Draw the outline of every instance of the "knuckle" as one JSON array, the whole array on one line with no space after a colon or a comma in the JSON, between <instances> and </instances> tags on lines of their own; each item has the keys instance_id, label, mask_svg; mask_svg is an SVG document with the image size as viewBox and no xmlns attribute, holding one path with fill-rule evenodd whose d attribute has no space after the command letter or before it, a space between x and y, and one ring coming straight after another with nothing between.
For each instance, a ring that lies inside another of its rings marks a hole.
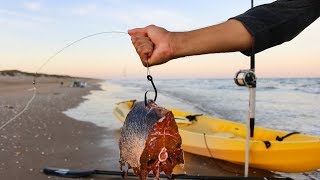
<instances>
[{"instance_id":1,"label":"knuckle","mask_svg":"<svg viewBox=\"0 0 320 180\"><path fill-rule=\"evenodd\" d=\"M157 27L153 24L151 24L146 27L148 28L152 28Z\"/></svg>"}]
</instances>

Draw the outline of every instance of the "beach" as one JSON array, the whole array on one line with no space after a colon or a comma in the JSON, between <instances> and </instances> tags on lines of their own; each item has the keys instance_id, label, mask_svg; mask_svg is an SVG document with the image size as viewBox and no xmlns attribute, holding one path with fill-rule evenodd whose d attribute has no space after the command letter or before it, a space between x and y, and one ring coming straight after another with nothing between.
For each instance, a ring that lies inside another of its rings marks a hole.
<instances>
[{"instance_id":1,"label":"beach","mask_svg":"<svg viewBox=\"0 0 320 180\"><path fill-rule=\"evenodd\" d=\"M0 132L0 179L47 179L47 176L42 173L42 168L47 167L82 168L103 167L102 157L107 153L104 148L100 146L100 142L108 133L105 128L98 127L92 123L77 121L64 115L62 112L70 108L77 106L80 102L84 101L83 96L89 94L90 90L99 90L98 80L93 80L85 79L88 84L86 88L75 88L69 87L73 79L69 78L37 78L36 86L37 88L37 94L34 100L23 114L5 127ZM1 116L0 123L1 125L23 109L27 102L32 96L32 77L27 77L23 76L15 77L1 76L0 81L0 110ZM60 81L64 82L62 87Z\"/></svg>"},{"instance_id":2,"label":"beach","mask_svg":"<svg viewBox=\"0 0 320 180\"><path fill-rule=\"evenodd\" d=\"M117 81L113 82L90 79L83 79L88 85L83 88L70 88L74 78L49 78L41 77L36 80L37 95L26 111L0 131L0 179L67 179L44 175L41 170L45 167L52 167L76 169L96 169L114 171L119 171L119 157L118 140L122 124L116 119L112 113L115 103L130 99L138 99L143 97L143 90L151 87L140 86L144 81L134 81L135 85L128 82ZM33 92L32 77L9 77L0 76L0 101L1 125L21 111L32 96ZM183 173L191 175L212 176L243 176L243 166L211 158L185 153L185 166L176 166L174 173L179 174ZM168 95L162 91L159 95L159 103L195 112L200 112L194 106ZM288 174L280 174L257 169L250 169L249 176L254 177L286 177ZM86 178L88 179L121 179L121 177L99 175ZM305 179L309 176L304 174L294 174L293 177ZM163 82L158 81L159 86L166 84L171 87L176 88L167 81ZM64 82L62 87L60 81Z\"/></svg>"},{"instance_id":3,"label":"beach","mask_svg":"<svg viewBox=\"0 0 320 180\"><path fill-rule=\"evenodd\" d=\"M117 140L119 136L119 128L108 128L96 125L90 122L76 120L65 115L64 111L74 108L85 100L83 97L90 94L90 91L100 91L99 80L86 80L88 86L84 88L75 88L69 87L73 80L70 78L37 78L36 84L37 94L34 100L23 114L6 126L0 132L0 179L46 179L50 178L57 179L65 179L63 178L46 176L42 172L43 167L54 167L76 169L98 169L119 171L118 157L119 159ZM33 92L32 77L27 77L23 76L15 77L2 76L0 80L1 116L1 125L13 117L22 110L32 96ZM179 166L174 172L178 173L192 172L195 175L240 175L242 170L240 166L218 161L211 161L207 158L186 153L185 156L187 164L183 168ZM119 179L122 177L112 177L94 176L94 179ZM267 172L259 173L259 170L253 173L253 175L271 175ZM113 110L111 106L105 106L109 111ZM64 82L62 87L60 81ZM220 166L224 166L222 171Z\"/></svg>"}]
</instances>

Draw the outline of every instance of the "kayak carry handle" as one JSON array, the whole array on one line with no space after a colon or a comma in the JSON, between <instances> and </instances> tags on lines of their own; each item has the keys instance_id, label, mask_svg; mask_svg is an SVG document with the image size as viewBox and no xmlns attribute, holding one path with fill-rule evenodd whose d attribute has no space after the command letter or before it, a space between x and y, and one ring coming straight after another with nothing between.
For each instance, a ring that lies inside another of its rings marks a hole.
<instances>
[{"instance_id":1,"label":"kayak carry handle","mask_svg":"<svg viewBox=\"0 0 320 180\"><path fill-rule=\"evenodd\" d=\"M300 134L300 132L291 132L293 133L289 133L286 135L281 137L277 136L276 139L278 141L282 141L286 138L292 135L296 134Z\"/></svg>"}]
</instances>

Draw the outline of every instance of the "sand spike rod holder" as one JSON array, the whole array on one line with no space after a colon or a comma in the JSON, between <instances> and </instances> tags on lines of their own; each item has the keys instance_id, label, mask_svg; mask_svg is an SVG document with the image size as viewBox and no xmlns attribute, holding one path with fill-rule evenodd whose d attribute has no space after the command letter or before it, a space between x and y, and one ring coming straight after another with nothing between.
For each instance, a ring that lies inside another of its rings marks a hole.
<instances>
[{"instance_id":1,"label":"sand spike rod holder","mask_svg":"<svg viewBox=\"0 0 320 180\"><path fill-rule=\"evenodd\" d=\"M248 87L249 91L249 104L248 117L246 129L246 141L245 160L245 174L244 172L245 177L248 177L249 159L250 141L250 137L253 137L254 135L255 112L256 92L256 87L257 79L255 74L253 70L249 69L251 70L241 70L237 72L234 79L235 83L239 86L244 86Z\"/></svg>"}]
</instances>

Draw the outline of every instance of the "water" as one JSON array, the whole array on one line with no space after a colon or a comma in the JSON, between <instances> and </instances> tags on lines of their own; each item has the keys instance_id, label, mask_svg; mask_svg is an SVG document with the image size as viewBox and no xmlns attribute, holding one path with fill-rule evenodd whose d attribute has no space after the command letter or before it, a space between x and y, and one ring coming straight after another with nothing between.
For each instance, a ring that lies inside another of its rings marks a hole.
<instances>
[{"instance_id":1,"label":"water","mask_svg":"<svg viewBox=\"0 0 320 180\"><path fill-rule=\"evenodd\" d=\"M320 135L320 122L319 124L320 113L319 109L320 105L320 78L314 78L310 79L258 79L256 102L256 123L257 125L275 129L290 131L299 131L304 133ZM233 80L217 79L203 79L201 80L156 80L156 84L159 94L158 103L162 105L169 106L185 110L240 122L245 122L247 116L249 92L246 87L240 87L235 85ZM126 89L124 94L118 98L122 100L129 99L142 99L145 90L152 90L151 85L144 80L138 81L113 81L109 82L121 86ZM148 97L152 98L151 92ZM123 99L119 98L124 95Z\"/></svg>"},{"instance_id":2,"label":"water","mask_svg":"<svg viewBox=\"0 0 320 180\"><path fill-rule=\"evenodd\" d=\"M307 134L320 135L320 113L319 109L320 105L320 78L292 78L283 79L259 79L257 84L256 107L256 125L274 129L283 130L291 132L296 131ZM232 79L190 79L160 80L154 79L158 92L158 96L157 103L162 106L171 107L188 111L240 122L245 122L247 117L249 91L246 87L240 87L236 86ZM79 120L89 121L101 126L116 130L121 127L121 123L113 116L112 111L115 103L122 101L133 99L143 100L145 91L150 90L148 97L153 99L152 86L147 80L110 80L101 83L103 91L94 91L89 95L84 98L89 99L82 103L77 107L64 112L68 115ZM308 174L304 174L301 176L313 176L320 179L319 171ZM301 179L295 175L294 177Z\"/></svg>"}]
</instances>

